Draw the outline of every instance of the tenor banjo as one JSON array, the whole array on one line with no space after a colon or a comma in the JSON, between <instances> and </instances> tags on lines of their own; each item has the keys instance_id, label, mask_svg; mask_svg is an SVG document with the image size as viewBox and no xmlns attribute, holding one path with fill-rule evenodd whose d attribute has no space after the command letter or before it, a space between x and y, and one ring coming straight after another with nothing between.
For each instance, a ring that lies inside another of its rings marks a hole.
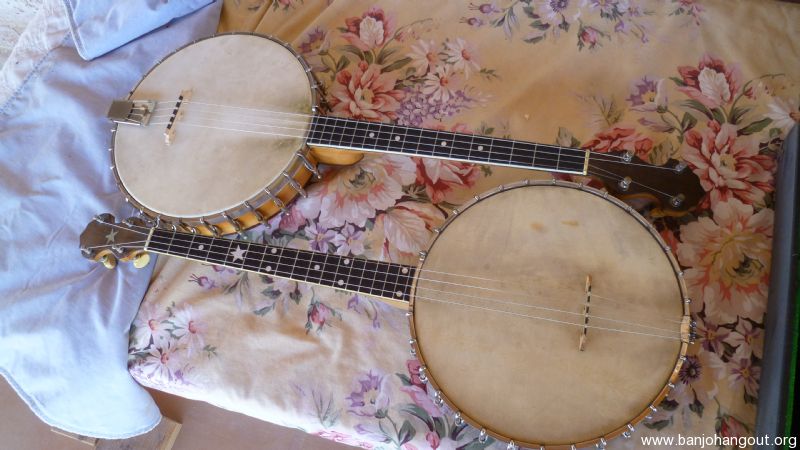
<instances>
[{"instance_id":1,"label":"tenor banjo","mask_svg":"<svg viewBox=\"0 0 800 450\"><path fill-rule=\"evenodd\" d=\"M113 173L125 199L153 223L215 236L236 232L263 222L282 209L297 195L305 195L304 185L317 173L317 163L353 164L366 152L392 153L591 176L602 179L612 193L629 196L645 196L657 200L667 214L677 214L696 203L705 194L695 175L674 159L660 167L650 165L627 153L591 153L587 150L476 135L357 120L321 115L320 88L302 57L285 44L270 37L239 33L220 35L195 42L175 51L151 69L125 99L113 102L108 115L114 124L110 149Z\"/></svg>"},{"instance_id":2,"label":"tenor banjo","mask_svg":"<svg viewBox=\"0 0 800 450\"><path fill-rule=\"evenodd\" d=\"M630 437L637 424L652 413L673 388L694 332L683 275L667 244L642 216L618 199L581 184L553 180L524 182L498 188L475 198L451 215L434 236L415 266L299 250L141 225L142 221L118 224L107 214L90 223L81 236L81 249L86 257L97 261L142 260L147 251L375 296L408 310L411 352L422 364L419 375L436 404L449 409L457 426L466 423L478 428L480 443L492 438L507 442L508 447L551 448L604 447L607 441L620 435Z\"/></svg>"}]
</instances>

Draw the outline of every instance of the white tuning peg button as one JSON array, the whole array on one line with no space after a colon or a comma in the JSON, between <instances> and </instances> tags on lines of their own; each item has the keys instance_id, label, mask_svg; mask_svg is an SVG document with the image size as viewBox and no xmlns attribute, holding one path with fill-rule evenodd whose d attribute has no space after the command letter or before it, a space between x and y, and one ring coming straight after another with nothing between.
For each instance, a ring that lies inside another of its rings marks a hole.
<instances>
[{"instance_id":1,"label":"white tuning peg button","mask_svg":"<svg viewBox=\"0 0 800 450\"><path fill-rule=\"evenodd\" d=\"M147 266L150 261L150 257L148 253L143 252L136 255L133 260L133 264L137 269L141 269Z\"/></svg>"},{"instance_id":2,"label":"white tuning peg button","mask_svg":"<svg viewBox=\"0 0 800 450\"><path fill-rule=\"evenodd\" d=\"M99 259L99 262L105 267L110 270L115 268L117 264L117 260L116 257L110 254L105 255Z\"/></svg>"}]
</instances>

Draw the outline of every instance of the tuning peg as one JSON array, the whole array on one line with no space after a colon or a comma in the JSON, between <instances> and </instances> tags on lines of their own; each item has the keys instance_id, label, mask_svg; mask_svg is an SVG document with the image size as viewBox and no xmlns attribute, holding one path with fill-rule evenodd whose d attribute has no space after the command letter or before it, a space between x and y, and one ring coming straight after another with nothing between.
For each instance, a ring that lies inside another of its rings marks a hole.
<instances>
[{"instance_id":1,"label":"tuning peg","mask_svg":"<svg viewBox=\"0 0 800 450\"><path fill-rule=\"evenodd\" d=\"M141 252L135 256L133 260L133 264L137 269L141 269L147 266L150 262L150 258L149 254L145 252Z\"/></svg>"},{"instance_id":2,"label":"tuning peg","mask_svg":"<svg viewBox=\"0 0 800 450\"><path fill-rule=\"evenodd\" d=\"M672 197L671 197L669 202L671 206L676 208L681 206L685 199L685 195L683 194L678 194Z\"/></svg>"},{"instance_id":3,"label":"tuning peg","mask_svg":"<svg viewBox=\"0 0 800 450\"><path fill-rule=\"evenodd\" d=\"M625 177L619 181L618 186L621 191L627 191L630 187L632 181L631 177L625 176L627 177Z\"/></svg>"},{"instance_id":4,"label":"tuning peg","mask_svg":"<svg viewBox=\"0 0 800 450\"><path fill-rule=\"evenodd\" d=\"M116 257L110 254L107 254L100 258L99 262L105 267L110 270L115 268L117 264L117 261Z\"/></svg>"},{"instance_id":5,"label":"tuning peg","mask_svg":"<svg viewBox=\"0 0 800 450\"><path fill-rule=\"evenodd\" d=\"M115 222L115 218L112 214L108 213L104 213L102 214L96 215L94 219L99 222L114 224Z\"/></svg>"},{"instance_id":6,"label":"tuning peg","mask_svg":"<svg viewBox=\"0 0 800 450\"><path fill-rule=\"evenodd\" d=\"M132 226L146 227L147 225L145 221L141 218L137 217L130 217L124 220L127 225Z\"/></svg>"}]
</instances>

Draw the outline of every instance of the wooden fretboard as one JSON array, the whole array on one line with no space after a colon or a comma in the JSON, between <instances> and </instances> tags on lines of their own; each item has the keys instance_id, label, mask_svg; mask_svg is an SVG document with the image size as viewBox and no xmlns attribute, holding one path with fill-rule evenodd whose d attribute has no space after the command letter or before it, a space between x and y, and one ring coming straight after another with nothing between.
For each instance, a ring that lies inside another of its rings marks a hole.
<instances>
[{"instance_id":1,"label":"wooden fretboard","mask_svg":"<svg viewBox=\"0 0 800 450\"><path fill-rule=\"evenodd\" d=\"M153 229L144 250L223 266L303 282L308 282L393 300L409 301L411 288L416 268L411 266L288 248L241 241L159 229Z\"/></svg>"},{"instance_id":2,"label":"wooden fretboard","mask_svg":"<svg viewBox=\"0 0 800 450\"><path fill-rule=\"evenodd\" d=\"M580 174L586 174L588 155L586 150L549 145L477 135L434 130L327 116L313 116L308 135L308 145L313 146L343 148L364 151L399 153L414 156L434 157L476 163L485 163L520 168Z\"/></svg>"}]
</instances>

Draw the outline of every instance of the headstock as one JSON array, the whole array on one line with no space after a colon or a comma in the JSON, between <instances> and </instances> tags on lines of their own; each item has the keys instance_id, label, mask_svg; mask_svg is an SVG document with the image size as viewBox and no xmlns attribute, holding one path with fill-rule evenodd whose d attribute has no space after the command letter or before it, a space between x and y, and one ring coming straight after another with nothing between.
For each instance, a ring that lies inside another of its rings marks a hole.
<instances>
[{"instance_id":1,"label":"headstock","mask_svg":"<svg viewBox=\"0 0 800 450\"><path fill-rule=\"evenodd\" d=\"M106 268L111 269L115 267L118 260L125 261L133 261L135 267L142 268L149 263L149 255L143 250L148 236L149 230L141 219L129 219L122 223L118 223L112 214L102 214L97 216L87 226L80 236L80 248L84 257L103 264Z\"/></svg>"},{"instance_id":2,"label":"headstock","mask_svg":"<svg viewBox=\"0 0 800 450\"><path fill-rule=\"evenodd\" d=\"M610 193L624 200L642 198L656 202L660 215L671 216L680 216L685 214L699 203L705 195L705 191L701 185L698 177L683 163L670 158L663 167L652 165L626 152L610 152L590 154L588 174L602 180Z\"/></svg>"}]
</instances>

